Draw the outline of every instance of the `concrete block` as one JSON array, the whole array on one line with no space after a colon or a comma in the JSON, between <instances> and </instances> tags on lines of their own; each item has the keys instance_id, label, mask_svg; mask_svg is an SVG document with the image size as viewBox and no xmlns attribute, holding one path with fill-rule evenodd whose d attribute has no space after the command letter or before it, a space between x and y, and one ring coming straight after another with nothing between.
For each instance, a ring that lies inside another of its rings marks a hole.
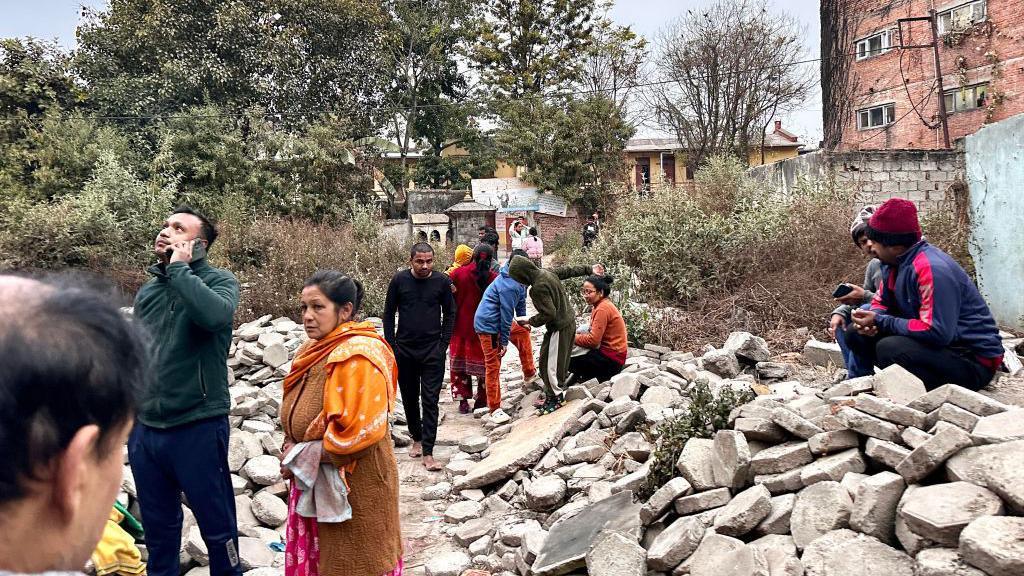
<instances>
[{"instance_id":1,"label":"concrete block","mask_svg":"<svg viewBox=\"0 0 1024 576\"><path fill-rule=\"evenodd\" d=\"M897 506L906 488L903 478L897 474L887 471L870 476L861 482L856 495L850 519L850 527L857 531L877 538L881 541L894 546L898 544L894 528Z\"/></svg>"},{"instance_id":2,"label":"concrete block","mask_svg":"<svg viewBox=\"0 0 1024 576\"><path fill-rule=\"evenodd\" d=\"M908 484L917 483L937 469L949 458L964 448L971 446L973 442L967 433L955 427L949 427L939 432L923 444L916 448L901 462L896 466L896 471L903 476Z\"/></svg>"}]
</instances>

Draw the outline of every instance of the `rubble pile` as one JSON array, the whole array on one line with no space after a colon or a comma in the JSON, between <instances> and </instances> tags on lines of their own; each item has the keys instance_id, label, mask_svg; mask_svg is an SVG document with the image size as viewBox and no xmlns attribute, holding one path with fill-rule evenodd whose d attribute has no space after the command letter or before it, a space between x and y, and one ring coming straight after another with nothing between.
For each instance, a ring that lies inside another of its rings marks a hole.
<instances>
[{"instance_id":1,"label":"rubble pile","mask_svg":"<svg viewBox=\"0 0 1024 576\"><path fill-rule=\"evenodd\" d=\"M869 377L845 380L845 371L812 371L789 362L773 362L765 341L748 333L733 333L721 349L707 348L701 357L653 346L631 351L625 371L608 382L591 381L570 388L563 409L540 417L531 409L540 392L515 389L505 409L517 415L511 423L485 423L489 436L466 439L445 470L450 478L425 491L422 498L435 500L462 551L434 557L426 563L427 576L458 576L471 567L490 573L547 576L584 572L595 575L855 576L873 574L917 576L1004 576L1024 574L1024 417L1018 380L1007 378L1013 405L951 384L928 392L919 379L896 365ZM676 463L678 474L642 502L635 496L650 472L659 424L689 408L689 391L701 381L716 394L727 387L755 390L758 397L732 411L727 428L708 438L689 438ZM826 346L813 345L807 363L835 363Z\"/></svg>"}]
</instances>

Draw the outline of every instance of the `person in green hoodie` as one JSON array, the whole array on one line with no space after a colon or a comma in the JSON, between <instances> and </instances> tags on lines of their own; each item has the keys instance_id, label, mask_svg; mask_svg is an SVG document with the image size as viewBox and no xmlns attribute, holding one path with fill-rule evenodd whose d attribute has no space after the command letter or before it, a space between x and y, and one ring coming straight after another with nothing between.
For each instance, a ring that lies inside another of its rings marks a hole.
<instances>
[{"instance_id":1,"label":"person in green hoodie","mask_svg":"<svg viewBox=\"0 0 1024 576\"><path fill-rule=\"evenodd\" d=\"M217 230L207 218L190 208L180 207L167 217L153 245L158 262L148 270L153 277L138 291L133 309L136 319L152 335L154 365L151 383L142 391L137 421L128 442L129 458L137 486L148 553L148 573L152 576L178 576L182 522L181 495L186 495L208 549L211 576L240 575L235 500L227 461L229 433L228 414L230 406L226 360L232 337L233 320L240 293L239 283L231 272L210 266L205 255L217 237Z\"/></svg>"},{"instance_id":2,"label":"person in green hoodie","mask_svg":"<svg viewBox=\"0 0 1024 576\"><path fill-rule=\"evenodd\" d=\"M576 327L575 320L575 310L561 282L569 278L593 275L604 276L605 270L601 264L542 269L538 268L530 259L522 256L513 256L509 268L510 277L529 288L529 294L537 313L526 321L519 321L523 326L545 326L547 330L543 338L538 365L538 369L545 386L545 402L540 408L542 413L548 413L557 409L561 404L567 381L569 361L573 347Z\"/></svg>"}]
</instances>

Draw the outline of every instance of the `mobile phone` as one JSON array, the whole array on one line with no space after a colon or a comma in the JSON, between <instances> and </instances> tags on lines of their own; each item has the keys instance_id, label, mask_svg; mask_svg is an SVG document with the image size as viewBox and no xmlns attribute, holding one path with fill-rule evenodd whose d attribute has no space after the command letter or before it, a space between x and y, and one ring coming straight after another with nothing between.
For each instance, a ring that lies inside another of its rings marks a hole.
<instances>
[{"instance_id":1,"label":"mobile phone","mask_svg":"<svg viewBox=\"0 0 1024 576\"><path fill-rule=\"evenodd\" d=\"M841 298L849 294L853 291L853 286L844 283L839 285L832 294L833 298Z\"/></svg>"},{"instance_id":2,"label":"mobile phone","mask_svg":"<svg viewBox=\"0 0 1024 576\"><path fill-rule=\"evenodd\" d=\"M194 238L195 242L192 249L192 262L203 258L206 256L206 251L205 246L199 238ZM168 260L172 257L174 251L171 247L165 250L165 255Z\"/></svg>"}]
</instances>

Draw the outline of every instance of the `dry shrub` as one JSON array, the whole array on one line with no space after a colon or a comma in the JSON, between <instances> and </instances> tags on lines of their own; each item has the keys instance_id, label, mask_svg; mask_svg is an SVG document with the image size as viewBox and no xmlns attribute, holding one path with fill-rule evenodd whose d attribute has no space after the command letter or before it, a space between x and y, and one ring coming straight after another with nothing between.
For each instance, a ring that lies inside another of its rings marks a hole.
<instances>
[{"instance_id":1,"label":"dry shrub","mask_svg":"<svg viewBox=\"0 0 1024 576\"><path fill-rule=\"evenodd\" d=\"M923 214L921 218L921 226L928 241L949 254L965 269L972 279L976 278L975 262L969 251L970 233L970 208L969 189L965 182L957 180L947 189L945 199L938 207Z\"/></svg>"},{"instance_id":2,"label":"dry shrub","mask_svg":"<svg viewBox=\"0 0 1024 576\"><path fill-rule=\"evenodd\" d=\"M388 282L395 272L408 261L407 250L396 241L382 234L368 234L348 224L334 226L296 219L262 219L247 223L226 223L222 225L222 237L212 255L219 258L215 263L232 269L242 283L242 298L236 318L236 322L245 322L266 314L299 318L299 298L304 280L318 269L336 269L362 282L366 291L362 311L365 316L381 315Z\"/></svg>"}]
</instances>

